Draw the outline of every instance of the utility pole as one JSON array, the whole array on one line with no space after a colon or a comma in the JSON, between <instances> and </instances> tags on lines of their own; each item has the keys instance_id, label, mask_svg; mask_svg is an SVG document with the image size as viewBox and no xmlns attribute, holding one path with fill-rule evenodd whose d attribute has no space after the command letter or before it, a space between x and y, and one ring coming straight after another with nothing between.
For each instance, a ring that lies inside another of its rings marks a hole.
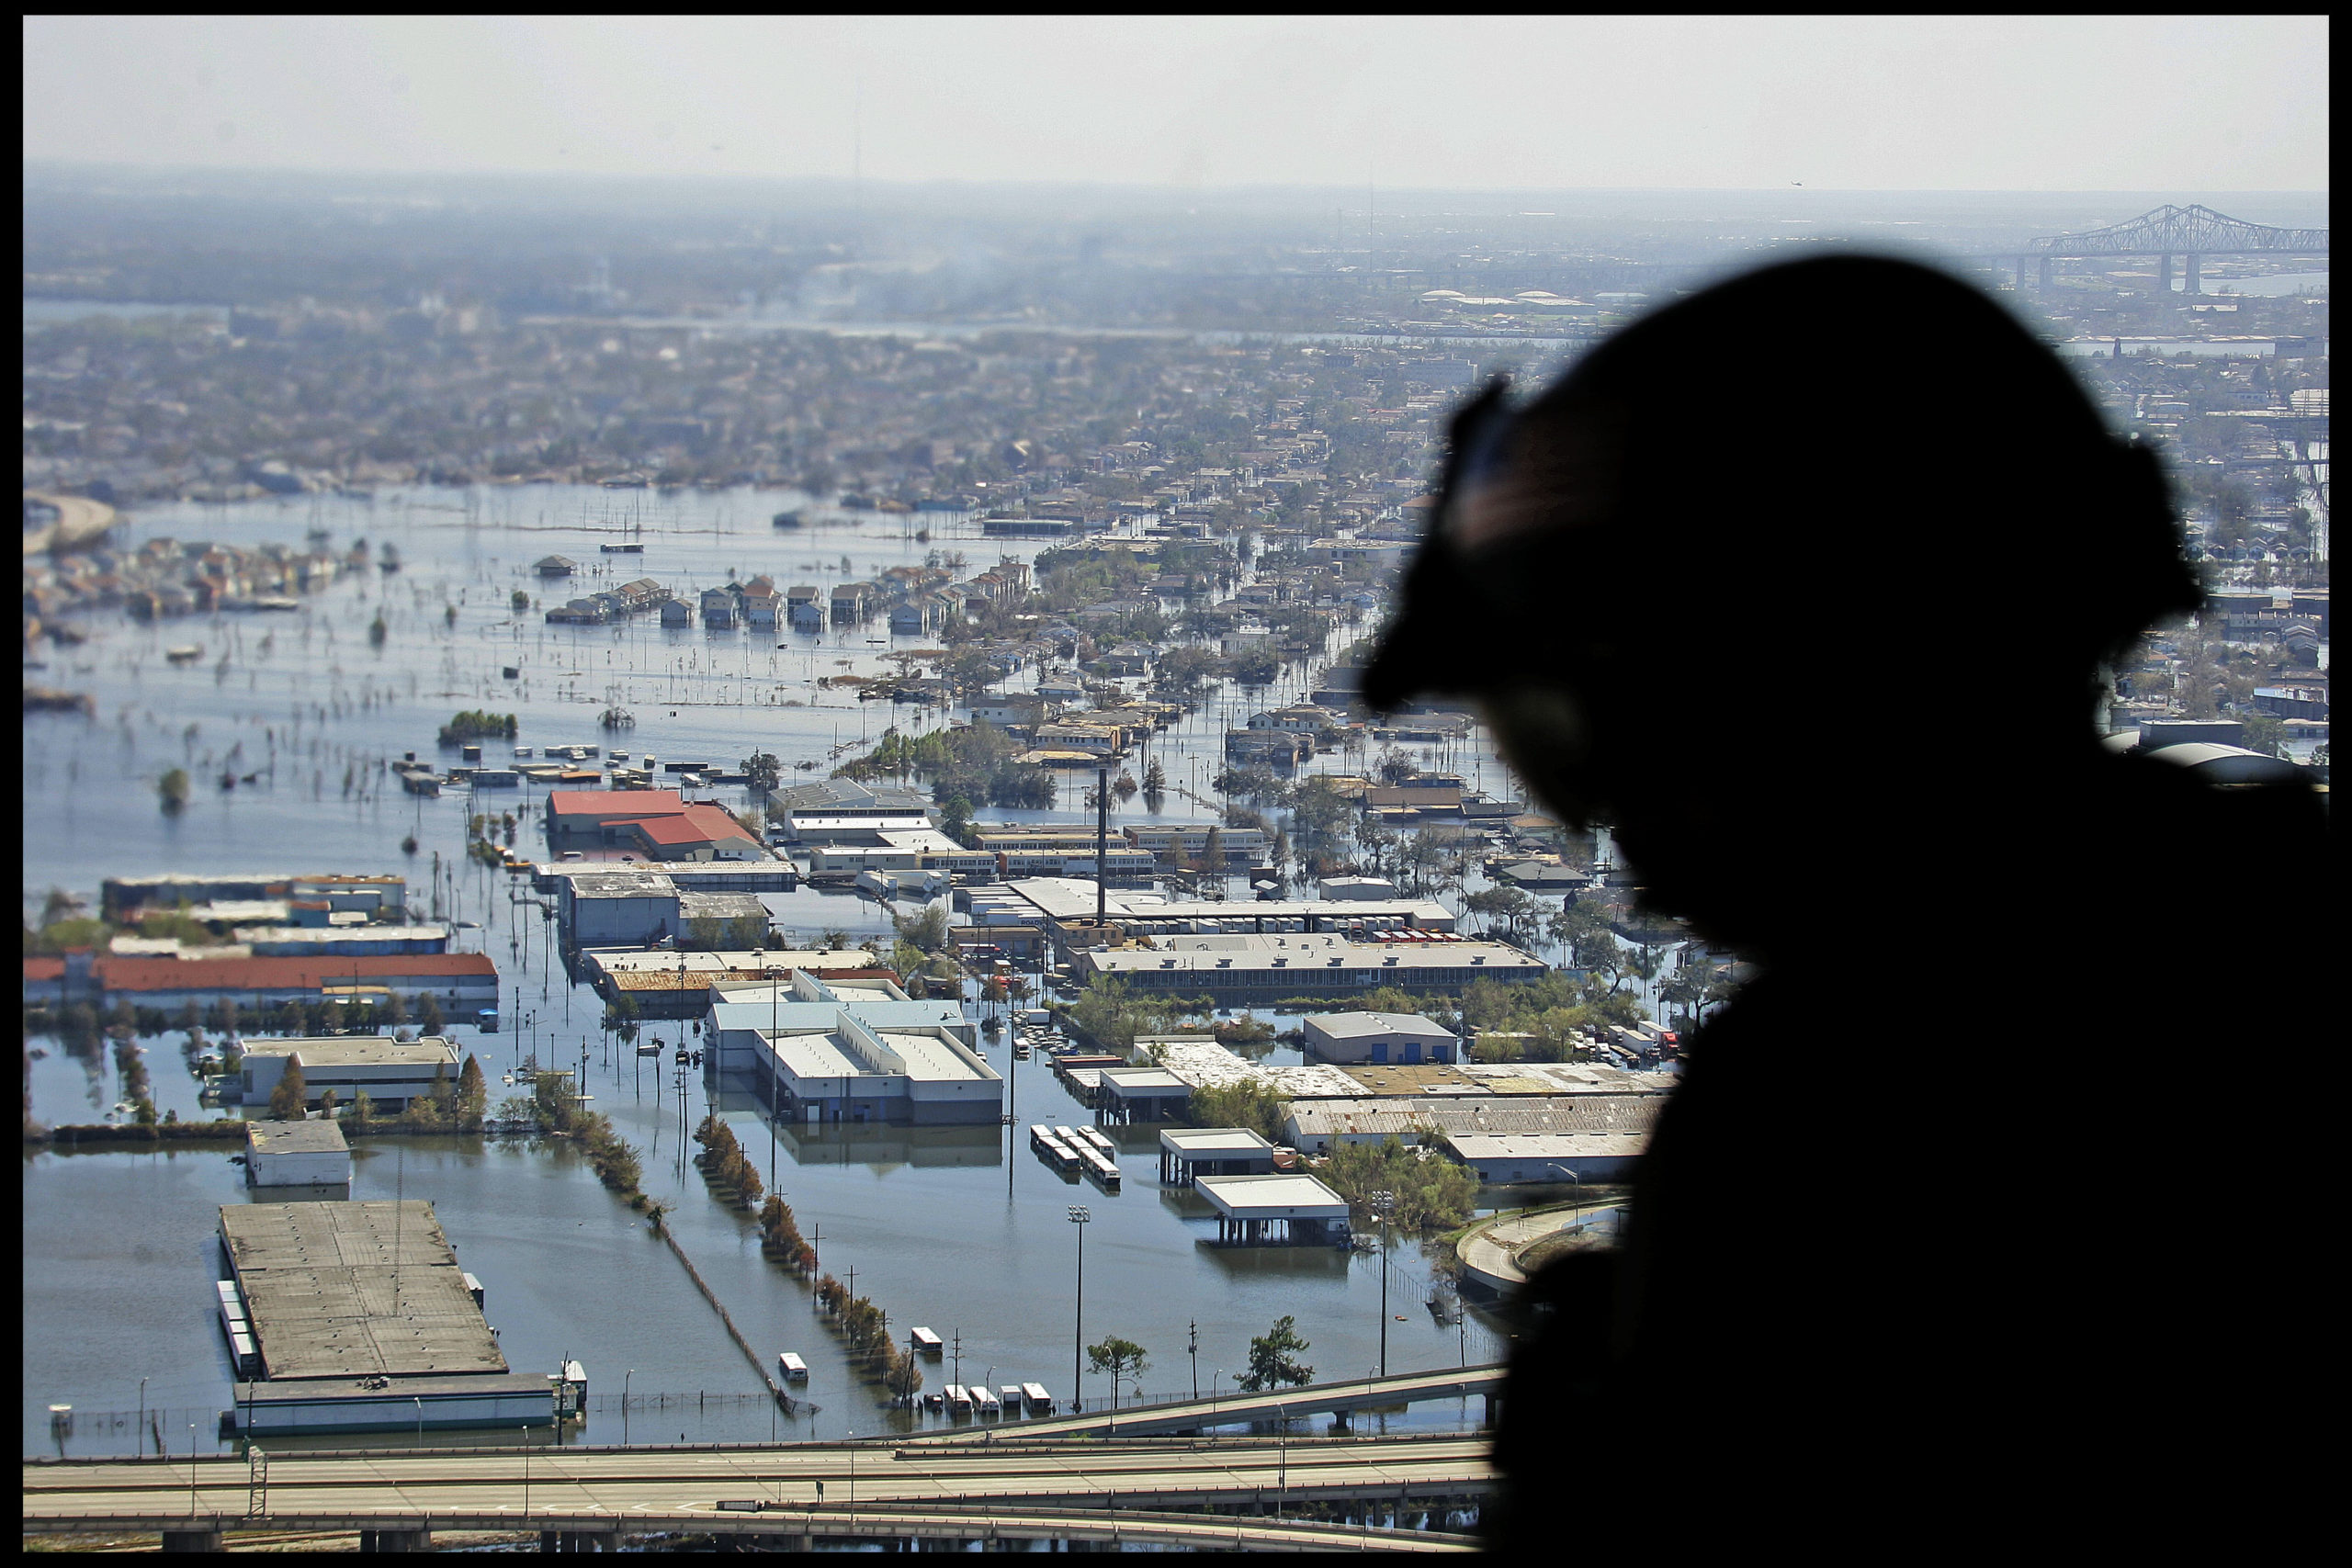
<instances>
[{"instance_id":1,"label":"utility pole","mask_svg":"<svg viewBox=\"0 0 2352 1568\"><path fill-rule=\"evenodd\" d=\"M1188 1354L1191 1359L1191 1370L1193 1399L1197 1401L1198 1396L1197 1375L1197 1322L1188 1323Z\"/></svg>"},{"instance_id":2,"label":"utility pole","mask_svg":"<svg viewBox=\"0 0 2352 1568\"><path fill-rule=\"evenodd\" d=\"M1107 883L1107 825L1109 788L1107 764L1098 767L1097 892L1096 939L1102 941L1106 919Z\"/></svg>"},{"instance_id":3,"label":"utility pole","mask_svg":"<svg viewBox=\"0 0 2352 1568\"><path fill-rule=\"evenodd\" d=\"M1083 1227L1091 1221L1091 1213L1086 1206L1070 1206L1068 1211L1069 1220L1077 1228L1076 1292L1074 1297L1072 1409L1078 1410L1078 1391L1080 1385L1080 1348L1082 1344Z\"/></svg>"}]
</instances>

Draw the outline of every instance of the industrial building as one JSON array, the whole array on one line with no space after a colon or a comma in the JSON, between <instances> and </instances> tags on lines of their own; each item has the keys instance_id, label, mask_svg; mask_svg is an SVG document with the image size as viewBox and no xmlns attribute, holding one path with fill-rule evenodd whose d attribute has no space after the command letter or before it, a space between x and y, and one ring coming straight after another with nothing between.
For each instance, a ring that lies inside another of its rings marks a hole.
<instances>
[{"instance_id":1,"label":"industrial building","mask_svg":"<svg viewBox=\"0 0 2352 1568\"><path fill-rule=\"evenodd\" d=\"M466 1011L496 1004L500 984L492 960L481 953L379 955L325 954L310 957L96 957L89 963L86 977L73 976L71 964L63 978L79 993L95 989L106 1004L125 997L138 1006L174 1009L190 1001L202 1010L225 999L243 1009L264 1009L283 1001L346 1000L378 1004L395 993L410 1002L429 994L447 1010Z\"/></svg>"},{"instance_id":2,"label":"industrial building","mask_svg":"<svg viewBox=\"0 0 2352 1568\"><path fill-rule=\"evenodd\" d=\"M340 1126L332 1120L288 1122L256 1121L246 1122L246 1179L255 1187L348 1187L352 1174L352 1152Z\"/></svg>"},{"instance_id":3,"label":"industrial building","mask_svg":"<svg viewBox=\"0 0 2352 1568\"><path fill-rule=\"evenodd\" d=\"M968 850L929 826L901 826L874 830L862 840L838 835L808 846L809 875L813 878L825 875L855 876L866 872L914 872L929 870L953 874L992 876L1000 872L999 857L984 851Z\"/></svg>"},{"instance_id":4,"label":"industrial building","mask_svg":"<svg viewBox=\"0 0 2352 1568\"><path fill-rule=\"evenodd\" d=\"M845 780L811 780L781 787L769 794L767 818L783 841L797 844L843 841L871 841L860 837L838 838L837 834L858 835L884 829L933 826L933 807L918 791L874 787Z\"/></svg>"},{"instance_id":5,"label":"industrial building","mask_svg":"<svg viewBox=\"0 0 2352 1568\"><path fill-rule=\"evenodd\" d=\"M1302 1174L1275 1173L1260 1175L1200 1176L1193 1183L1195 1191L1206 1199L1218 1216L1218 1243L1232 1246L1257 1246L1273 1243L1324 1244L1347 1241L1349 1208L1345 1201L1315 1178Z\"/></svg>"},{"instance_id":6,"label":"industrial building","mask_svg":"<svg viewBox=\"0 0 2352 1568\"><path fill-rule=\"evenodd\" d=\"M1104 898L1104 917L1136 934L1241 932L1254 933L1305 932L1360 933L1390 930L1448 933L1455 930L1456 917L1442 904L1419 898L1347 898L1333 900L1261 900L1246 902L1169 899L1147 893L1110 892ZM1027 902L1044 919L1063 921L1092 921L1098 891L1094 881L1071 878L1035 877L1010 881L1006 889Z\"/></svg>"},{"instance_id":7,"label":"industrial building","mask_svg":"<svg viewBox=\"0 0 2352 1568\"><path fill-rule=\"evenodd\" d=\"M548 796L547 825L550 843L559 850L630 849L653 861L763 860L767 855L756 836L719 806L687 802L673 790L553 790Z\"/></svg>"},{"instance_id":8,"label":"industrial building","mask_svg":"<svg viewBox=\"0 0 2352 1568\"><path fill-rule=\"evenodd\" d=\"M682 922L677 886L668 876L650 870L612 869L564 876L560 879L559 918L571 942L577 947L647 946L677 933Z\"/></svg>"},{"instance_id":9,"label":"industrial building","mask_svg":"<svg viewBox=\"0 0 2352 1568\"><path fill-rule=\"evenodd\" d=\"M555 1377L513 1373L428 1201L222 1205L218 1234L233 1288L220 1294L224 1326L232 1312L254 1348L254 1364L240 1370L266 1381L239 1382L236 1409L224 1413L225 1423L247 1434L548 1425L565 1409L581 1409L586 1381L575 1365Z\"/></svg>"},{"instance_id":10,"label":"industrial building","mask_svg":"<svg viewBox=\"0 0 2352 1568\"><path fill-rule=\"evenodd\" d=\"M1552 1133L1530 1134L1450 1133L1442 1140L1446 1152L1489 1185L1620 1182L1630 1179L1647 1143L1646 1135L1604 1133Z\"/></svg>"},{"instance_id":11,"label":"industrial building","mask_svg":"<svg viewBox=\"0 0 2352 1568\"><path fill-rule=\"evenodd\" d=\"M884 978L825 978L797 969L786 981L716 985L704 1035L710 1054L707 1072L738 1078L757 1099L774 1103L779 1115L800 1122L901 1122L918 1124L996 1123L1001 1114L1004 1082L977 1052L977 1030L955 1002L911 1001L895 983Z\"/></svg>"},{"instance_id":12,"label":"industrial building","mask_svg":"<svg viewBox=\"0 0 2352 1568\"><path fill-rule=\"evenodd\" d=\"M1406 1143L1458 1135L1527 1138L1569 1134L1632 1139L1633 1143L1602 1150L1611 1157L1638 1156L1668 1097L1662 1091L1496 1096L1441 1095L1295 1100L1286 1110L1283 1131L1286 1142L1305 1154L1327 1155L1337 1143L1377 1143L1393 1136Z\"/></svg>"},{"instance_id":13,"label":"industrial building","mask_svg":"<svg viewBox=\"0 0 2352 1568\"><path fill-rule=\"evenodd\" d=\"M1422 1062L1451 1063L1454 1058L1458 1042L1453 1032L1419 1015L1364 1012L1342 1012L1307 1016L1303 1021L1306 1051L1317 1059L1335 1063L1417 1064Z\"/></svg>"},{"instance_id":14,"label":"industrial building","mask_svg":"<svg viewBox=\"0 0 2352 1568\"><path fill-rule=\"evenodd\" d=\"M101 906L109 919L120 920L134 910L152 908L168 910L224 901L291 900L325 900L334 910L359 912L371 918L399 915L405 908L405 878L395 875L323 874L305 876L288 874L161 874L150 875L106 878L101 885Z\"/></svg>"},{"instance_id":15,"label":"industrial building","mask_svg":"<svg viewBox=\"0 0 2352 1568\"><path fill-rule=\"evenodd\" d=\"M582 955L599 994L616 1003L625 995L634 999L639 1019L671 1021L707 1017L716 986L750 984L767 979L786 980L796 968L827 979L888 978L893 974L867 949L835 950L593 952Z\"/></svg>"},{"instance_id":16,"label":"industrial building","mask_svg":"<svg viewBox=\"0 0 2352 1568\"><path fill-rule=\"evenodd\" d=\"M1159 1137L1159 1179L1163 1185L1191 1185L1203 1177L1273 1174L1274 1147L1256 1132L1242 1128L1190 1128L1164 1130Z\"/></svg>"},{"instance_id":17,"label":"industrial building","mask_svg":"<svg viewBox=\"0 0 2352 1568\"><path fill-rule=\"evenodd\" d=\"M442 953L448 951L449 931L446 926L423 924L404 925L368 923L356 914L338 918L338 923L314 926L302 924L241 928L234 931L234 939L256 957L374 956Z\"/></svg>"},{"instance_id":18,"label":"industrial building","mask_svg":"<svg viewBox=\"0 0 2352 1568\"><path fill-rule=\"evenodd\" d=\"M696 917L732 909L726 918L736 919L753 913L751 904L688 906L698 896L788 892L798 886L798 872L786 860L669 863L659 867L618 864L611 862L546 865L536 868L535 887L557 894L557 914L567 941L575 947L640 947L690 933L686 922Z\"/></svg>"},{"instance_id":19,"label":"industrial building","mask_svg":"<svg viewBox=\"0 0 2352 1568\"><path fill-rule=\"evenodd\" d=\"M1183 1110L1189 1102L1192 1091L1190 1084L1159 1067L1105 1067L1099 1072L1096 1105L1107 1119L1122 1122L1163 1120Z\"/></svg>"},{"instance_id":20,"label":"industrial building","mask_svg":"<svg viewBox=\"0 0 2352 1568\"><path fill-rule=\"evenodd\" d=\"M1549 971L1539 960L1505 944L1445 940L1432 942L1354 941L1341 935L1291 934L1159 935L1135 948L1085 950L1073 954L1072 969L1082 984L1097 977L1116 977L1137 990L1215 998L1222 1004L1340 996L1391 987L1416 993L1459 993L1476 980L1531 983Z\"/></svg>"},{"instance_id":21,"label":"industrial building","mask_svg":"<svg viewBox=\"0 0 2352 1568\"><path fill-rule=\"evenodd\" d=\"M437 1074L453 1088L462 1069L463 1055L453 1042L436 1035L406 1042L378 1036L335 1036L321 1038L259 1038L243 1042L239 1086L246 1103L266 1102L291 1064L299 1060L304 1080L306 1108L319 1108L327 1090L333 1089L339 1104L348 1106L363 1091L378 1110L395 1112L433 1089Z\"/></svg>"}]
</instances>

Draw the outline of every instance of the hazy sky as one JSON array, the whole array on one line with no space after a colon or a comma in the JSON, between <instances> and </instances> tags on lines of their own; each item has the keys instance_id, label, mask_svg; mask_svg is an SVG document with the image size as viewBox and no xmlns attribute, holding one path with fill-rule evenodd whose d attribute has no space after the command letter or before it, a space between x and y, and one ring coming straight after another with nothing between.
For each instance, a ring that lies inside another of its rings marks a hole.
<instances>
[{"instance_id":1,"label":"hazy sky","mask_svg":"<svg viewBox=\"0 0 2352 1568\"><path fill-rule=\"evenodd\" d=\"M2093 190L2323 190L2328 186L2328 23L2322 17L1853 18L1425 18L280 19L30 17L24 27L24 149L27 159L215 167L844 176L886 180L1040 180L1204 186L1281 184L1435 188L1629 187Z\"/></svg>"}]
</instances>

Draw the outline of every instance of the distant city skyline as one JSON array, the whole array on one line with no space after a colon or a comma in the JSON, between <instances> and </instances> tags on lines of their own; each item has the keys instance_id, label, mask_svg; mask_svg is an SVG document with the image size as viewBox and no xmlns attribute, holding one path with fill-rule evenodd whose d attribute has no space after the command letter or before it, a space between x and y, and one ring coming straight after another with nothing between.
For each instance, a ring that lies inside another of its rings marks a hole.
<instances>
[{"instance_id":1,"label":"distant city skyline","mask_svg":"<svg viewBox=\"0 0 2352 1568\"><path fill-rule=\"evenodd\" d=\"M1099 184L1213 189L1278 186L1424 189L2066 190L2324 191L2329 183L2327 17L1240 17L621 18L48 17L24 23L24 158L130 167L808 179Z\"/></svg>"}]
</instances>

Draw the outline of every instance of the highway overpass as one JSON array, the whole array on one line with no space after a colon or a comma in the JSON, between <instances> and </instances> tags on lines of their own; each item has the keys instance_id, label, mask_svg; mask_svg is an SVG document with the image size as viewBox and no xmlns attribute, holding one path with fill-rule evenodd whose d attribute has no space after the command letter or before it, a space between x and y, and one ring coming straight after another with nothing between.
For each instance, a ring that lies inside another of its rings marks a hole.
<instances>
[{"instance_id":1,"label":"highway overpass","mask_svg":"<svg viewBox=\"0 0 2352 1568\"><path fill-rule=\"evenodd\" d=\"M1222 1509L1154 1525L1169 1543L1231 1545L1238 1513L1256 1520L1304 1503L1338 1504L1361 1513L1397 1512L1409 1520L1483 1495L1495 1482L1483 1438L1435 1438L1048 1441L941 1447L901 1441L684 1449L559 1449L303 1453L216 1459L28 1460L22 1470L25 1533L167 1533L167 1546L214 1546L224 1529L365 1530L409 1545L435 1531L535 1529L579 1539L675 1530L784 1536L881 1535L899 1539L1062 1538L1078 1514L1099 1534L1155 1510Z\"/></svg>"}]
</instances>

